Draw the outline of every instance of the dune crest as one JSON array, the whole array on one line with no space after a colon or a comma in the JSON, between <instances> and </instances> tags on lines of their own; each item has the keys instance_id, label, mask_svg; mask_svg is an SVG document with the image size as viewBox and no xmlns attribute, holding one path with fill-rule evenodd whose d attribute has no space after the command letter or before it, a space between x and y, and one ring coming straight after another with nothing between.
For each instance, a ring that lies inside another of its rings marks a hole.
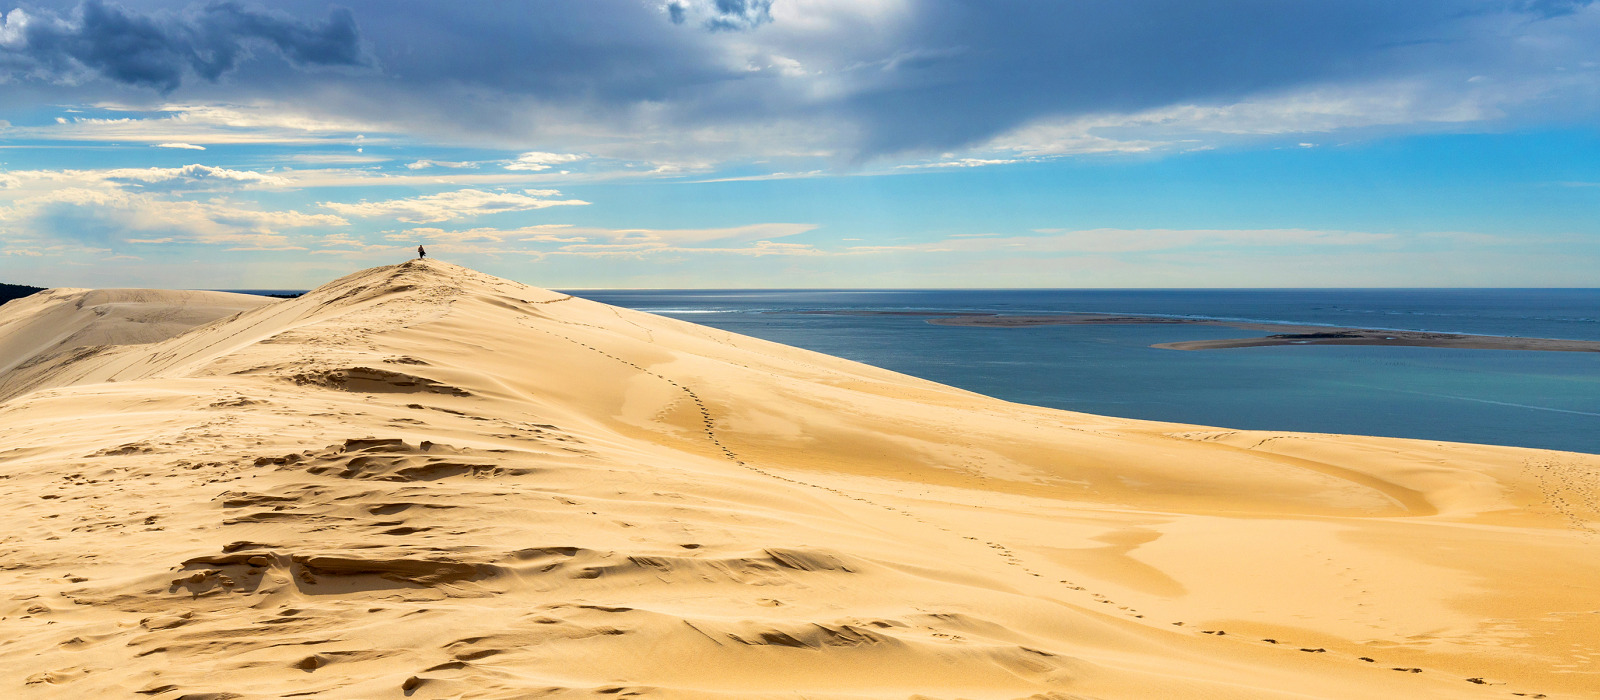
<instances>
[{"instance_id":1,"label":"dune crest","mask_svg":"<svg viewBox=\"0 0 1600 700\"><path fill-rule=\"evenodd\" d=\"M252 295L222 292L133 289L94 290L61 288L47 290L0 305L0 398L8 397L7 385L22 387L27 380L16 377L27 373L13 371L64 352L93 352L106 346L143 344L164 340L220 318L271 303L273 299Z\"/></svg>"},{"instance_id":2,"label":"dune crest","mask_svg":"<svg viewBox=\"0 0 1600 700\"><path fill-rule=\"evenodd\" d=\"M1600 456L1365 437L1235 431L1109 418L1019 405L827 356L542 290L430 259L360 271L292 300L273 302L143 345L114 345L114 323L93 352L27 353L27 368L0 373L0 684L8 697L427 698L618 697L704 698L1597 697L1600 677ZM0 323L55 324L53 312L5 306Z\"/></svg>"}]
</instances>

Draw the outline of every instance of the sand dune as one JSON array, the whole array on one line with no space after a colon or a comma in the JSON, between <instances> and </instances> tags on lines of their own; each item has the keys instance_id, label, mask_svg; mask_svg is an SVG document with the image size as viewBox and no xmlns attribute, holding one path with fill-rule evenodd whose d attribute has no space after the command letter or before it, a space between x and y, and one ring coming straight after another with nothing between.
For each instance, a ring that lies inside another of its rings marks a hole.
<instances>
[{"instance_id":1,"label":"sand dune","mask_svg":"<svg viewBox=\"0 0 1600 700\"><path fill-rule=\"evenodd\" d=\"M431 260L361 271L293 300L279 301L155 342L49 355L0 377L0 495L0 679L6 697L373 698L659 697L664 698L1447 698L1600 697L1600 456L1352 436L1249 432L1116 419L1017 405L823 355L536 289Z\"/></svg>"},{"instance_id":2,"label":"sand dune","mask_svg":"<svg viewBox=\"0 0 1600 700\"><path fill-rule=\"evenodd\" d=\"M52 289L0 305L0 400L26 388L33 375L15 370L62 352L89 353L110 345L144 344L166 339L221 318L270 303L272 298L223 292L128 289L91 290L81 289Z\"/></svg>"}]
</instances>

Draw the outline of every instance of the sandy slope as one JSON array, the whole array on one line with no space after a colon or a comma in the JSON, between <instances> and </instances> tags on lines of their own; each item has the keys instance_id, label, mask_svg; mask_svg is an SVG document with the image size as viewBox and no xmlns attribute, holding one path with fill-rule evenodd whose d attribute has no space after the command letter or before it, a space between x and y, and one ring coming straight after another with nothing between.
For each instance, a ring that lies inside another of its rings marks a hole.
<instances>
[{"instance_id":1,"label":"sandy slope","mask_svg":"<svg viewBox=\"0 0 1600 700\"><path fill-rule=\"evenodd\" d=\"M203 324L272 302L272 298L223 292L128 289L89 290L83 289L51 289L0 305L0 400L24 389L34 377L26 371L13 371L61 352L89 353L99 346L149 343L167 339Z\"/></svg>"},{"instance_id":2,"label":"sandy slope","mask_svg":"<svg viewBox=\"0 0 1600 700\"><path fill-rule=\"evenodd\" d=\"M0 691L7 697L428 698L621 697L701 698L1429 698L1600 697L1600 456L1362 437L1242 432L1114 419L1016 405L826 356L527 287L430 260L362 271L312 292L159 342L43 361L22 394L0 405Z\"/></svg>"}]
</instances>

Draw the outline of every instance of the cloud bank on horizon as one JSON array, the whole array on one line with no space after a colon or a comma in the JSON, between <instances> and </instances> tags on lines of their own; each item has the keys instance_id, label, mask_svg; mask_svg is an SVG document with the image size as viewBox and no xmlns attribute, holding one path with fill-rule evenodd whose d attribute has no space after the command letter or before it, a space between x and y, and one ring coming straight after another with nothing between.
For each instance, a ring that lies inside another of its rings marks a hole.
<instances>
[{"instance_id":1,"label":"cloud bank on horizon","mask_svg":"<svg viewBox=\"0 0 1600 700\"><path fill-rule=\"evenodd\" d=\"M268 280L272 263L305 259L300 284L352 258L393 256L399 240L436 235L439 249L513 277L566 286L829 286L1173 286L1581 284L1596 260L1594 129L1600 110L1600 9L1589 0L1218 0L1092 0L1060 2L937 0L598 0L582 3L305 2L80 0L0 6L0 275L55 284L42 271L69 262L86 283L160 283L201 260ZM770 239L706 239L704 231L775 231ZM517 235L557 227L583 234Z\"/></svg>"}]
</instances>

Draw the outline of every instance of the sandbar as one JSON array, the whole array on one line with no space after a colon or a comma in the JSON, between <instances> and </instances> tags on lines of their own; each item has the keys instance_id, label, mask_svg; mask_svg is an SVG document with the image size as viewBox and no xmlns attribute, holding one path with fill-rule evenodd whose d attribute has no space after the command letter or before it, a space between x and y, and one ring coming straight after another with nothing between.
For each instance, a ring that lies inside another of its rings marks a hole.
<instances>
[{"instance_id":1,"label":"sandbar","mask_svg":"<svg viewBox=\"0 0 1600 700\"><path fill-rule=\"evenodd\" d=\"M1599 698L1600 455L1401 439L1246 430L1123 419L1016 404L859 363L517 283L432 259L357 271L292 300L153 290L50 290L1 307L0 372L0 696L22 700L69 698L395 699L648 697L654 700L1025 698L1432 699Z\"/></svg>"},{"instance_id":2,"label":"sandbar","mask_svg":"<svg viewBox=\"0 0 1600 700\"><path fill-rule=\"evenodd\" d=\"M1150 347L1181 350L1204 350L1275 346L1324 345L1398 346L1473 349L1575 352L1600 352L1600 341L1594 341L1324 326L1275 324L1187 318L1083 313L1009 316L1005 315L939 314L929 312L929 324L952 326L1014 328L1054 325L1205 325L1271 332L1265 336L1157 343ZM895 315L911 315L901 312L891 312Z\"/></svg>"}]
</instances>

